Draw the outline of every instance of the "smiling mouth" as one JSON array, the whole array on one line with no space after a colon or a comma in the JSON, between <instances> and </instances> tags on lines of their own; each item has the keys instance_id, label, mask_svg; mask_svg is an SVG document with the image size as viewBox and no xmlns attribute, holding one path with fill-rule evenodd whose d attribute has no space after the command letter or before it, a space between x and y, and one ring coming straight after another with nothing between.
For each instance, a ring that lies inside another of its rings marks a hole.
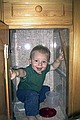
<instances>
[{"instance_id":1,"label":"smiling mouth","mask_svg":"<svg viewBox=\"0 0 80 120\"><path fill-rule=\"evenodd\" d=\"M41 68L37 68L38 71L41 71L43 69Z\"/></svg>"}]
</instances>

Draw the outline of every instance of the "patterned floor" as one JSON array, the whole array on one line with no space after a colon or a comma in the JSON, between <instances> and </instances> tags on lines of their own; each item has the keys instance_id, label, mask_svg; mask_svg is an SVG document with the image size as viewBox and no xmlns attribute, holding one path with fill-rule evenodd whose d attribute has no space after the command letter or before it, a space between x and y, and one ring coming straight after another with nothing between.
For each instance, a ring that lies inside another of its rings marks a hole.
<instances>
[{"instance_id":1,"label":"patterned floor","mask_svg":"<svg viewBox=\"0 0 80 120\"><path fill-rule=\"evenodd\" d=\"M38 120L65 120L65 117L62 111L61 110L60 106L59 106L55 108L57 112L57 114L54 117L51 117L51 118L45 118L39 115L37 115L37 118ZM27 120L27 118L26 118L25 113L23 111L17 111L15 113L16 120ZM41 104L40 108L46 107L46 103L43 103ZM23 114L21 115L21 114ZM22 112L23 112L23 113Z\"/></svg>"}]
</instances>

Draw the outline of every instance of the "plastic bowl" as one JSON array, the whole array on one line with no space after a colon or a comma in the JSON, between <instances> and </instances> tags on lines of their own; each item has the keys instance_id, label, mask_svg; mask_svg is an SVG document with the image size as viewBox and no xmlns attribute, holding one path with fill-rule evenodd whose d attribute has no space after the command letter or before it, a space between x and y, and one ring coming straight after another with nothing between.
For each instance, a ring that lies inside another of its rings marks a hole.
<instances>
[{"instance_id":1,"label":"plastic bowl","mask_svg":"<svg viewBox=\"0 0 80 120\"><path fill-rule=\"evenodd\" d=\"M49 118L55 116L57 112L54 108L50 108L46 107L45 108L41 108L39 111L40 116L47 118Z\"/></svg>"}]
</instances>

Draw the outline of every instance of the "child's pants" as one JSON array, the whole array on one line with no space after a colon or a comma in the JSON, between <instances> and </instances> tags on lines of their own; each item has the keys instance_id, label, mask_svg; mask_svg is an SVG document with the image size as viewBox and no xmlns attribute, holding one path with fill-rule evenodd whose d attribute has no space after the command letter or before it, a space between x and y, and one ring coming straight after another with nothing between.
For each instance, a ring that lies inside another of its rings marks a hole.
<instances>
[{"instance_id":1,"label":"child's pants","mask_svg":"<svg viewBox=\"0 0 80 120\"><path fill-rule=\"evenodd\" d=\"M46 92L50 91L50 87L46 86L43 86L40 92L39 93L35 91L29 90L25 91L27 90L17 90L17 96L20 101L24 103L25 112L27 116L37 116L35 115L39 114L39 106L41 102L43 102L46 97L45 94Z\"/></svg>"}]
</instances>

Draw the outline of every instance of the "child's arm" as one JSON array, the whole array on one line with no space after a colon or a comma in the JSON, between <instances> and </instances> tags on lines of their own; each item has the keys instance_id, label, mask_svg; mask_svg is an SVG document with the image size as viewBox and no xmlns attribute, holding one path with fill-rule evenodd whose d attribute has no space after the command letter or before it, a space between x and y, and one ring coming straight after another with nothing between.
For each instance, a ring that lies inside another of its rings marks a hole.
<instances>
[{"instance_id":1,"label":"child's arm","mask_svg":"<svg viewBox=\"0 0 80 120\"><path fill-rule=\"evenodd\" d=\"M51 65L50 70L54 70L59 67L59 66L64 59L63 52L61 52L59 56Z\"/></svg>"},{"instance_id":2,"label":"child's arm","mask_svg":"<svg viewBox=\"0 0 80 120\"><path fill-rule=\"evenodd\" d=\"M9 72L11 80L17 77L25 77L26 76L26 72L22 69L12 70L14 69L10 70L10 74Z\"/></svg>"}]
</instances>

